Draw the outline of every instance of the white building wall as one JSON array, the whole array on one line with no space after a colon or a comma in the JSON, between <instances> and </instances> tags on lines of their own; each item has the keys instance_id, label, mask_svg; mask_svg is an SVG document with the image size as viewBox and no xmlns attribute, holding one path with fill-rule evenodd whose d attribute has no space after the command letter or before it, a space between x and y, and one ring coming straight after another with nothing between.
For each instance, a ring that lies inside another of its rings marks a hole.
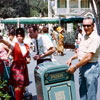
<instances>
[{"instance_id":1,"label":"white building wall","mask_svg":"<svg viewBox=\"0 0 100 100\"><path fill-rule=\"evenodd\" d=\"M82 5L81 3L85 3L83 4L89 5L87 4L86 4L85 0L84 1L84 2L81 1L83 0L66 0L66 3L67 7L65 8L57 8L58 3L57 5L58 1L58 0L55 0L55 8L54 12L55 10L55 15L68 15L66 16L73 15L77 15L80 11L84 11L90 9L91 9L91 5L90 8L81 8L81 4Z\"/></svg>"}]
</instances>

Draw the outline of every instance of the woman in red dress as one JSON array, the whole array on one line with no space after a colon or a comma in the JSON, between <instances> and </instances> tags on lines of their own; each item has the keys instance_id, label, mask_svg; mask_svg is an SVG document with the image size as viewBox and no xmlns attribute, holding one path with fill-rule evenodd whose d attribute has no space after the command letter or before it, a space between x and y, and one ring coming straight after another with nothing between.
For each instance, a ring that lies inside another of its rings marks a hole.
<instances>
[{"instance_id":1,"label":"woman in red dress","mask_svg":"<svg viewBox=\"0 0 100 100\"><path fill-rule=\"evenodd\" d=\"M14 60L11 66L10 75L10 77L9 84L13 86L14 88L14 89L16 100L23 100L23 94L26 86L29 85L29 80L28 73L27 64L30 63L29 48L29 46L28 45L24 43L24 36L25 38L24 29L22 28L18 28L16 31L16 37L18 41L19 42L17 42L13 45L9 44L8 42L4 40L0 40L2 42L8 46L8 47L12 48L13 60Z\"/></svg>"}]
</instances>

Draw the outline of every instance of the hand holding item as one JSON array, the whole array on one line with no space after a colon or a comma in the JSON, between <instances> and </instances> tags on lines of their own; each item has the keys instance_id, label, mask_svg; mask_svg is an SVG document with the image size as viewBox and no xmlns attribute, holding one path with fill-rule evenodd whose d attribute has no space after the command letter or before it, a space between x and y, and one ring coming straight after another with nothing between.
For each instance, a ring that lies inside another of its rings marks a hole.
<instances>
[{"instance_id":1,"label":"hand holding item","mask_svg":"<svg viewBox=\"0 0 100 100\"><path fill-rule=\"evenodd\" d=\"M35 60L36 60L40 59L40 55L36 55L32 58Z\"/></svg>"},{"instance_id":2,"label":"hand holding item","mask_svg":"<svg viewBox=\"0 0 100 100\"><path fill-rule=\"evenodd\" d=\"M39 59L44 57L44 54L39 54L41 55L36 55L32 58L35 60L39 60Z\"/></svg>"},{"instance_id":3,"label":"hand holding item","mask_svg":"<svg viewBox=\"0 0 100 100\"><path fill-rule=\"evenodd\" d=\"M65 63L69 66L71 66L71 64L72 60L70 59Z\"/></svg>"},{"instance_id":4,"label":"hand holding item","mask_svg":"<svg viewBox=\"0 0 100 100\"><path fill-rule=\"evenodd\" d=\"M76 70L77 68L72 65L65 71L72 73L70 74L73 74Z\"/></svg>"}]
</instances>

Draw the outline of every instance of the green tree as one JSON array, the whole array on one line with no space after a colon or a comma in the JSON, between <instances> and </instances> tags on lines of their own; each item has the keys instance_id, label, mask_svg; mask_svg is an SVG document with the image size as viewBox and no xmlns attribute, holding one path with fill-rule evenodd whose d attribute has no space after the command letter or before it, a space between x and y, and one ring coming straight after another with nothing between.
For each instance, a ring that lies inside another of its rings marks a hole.
<instances>
[{"instance_id":1,"label":"green tree","mask_svg":"<svg viewBox=\"0 0 100 100\"><path fill-rule=\"evenodd\" d=\"M27 0L0 0L0 17L6 18L15 17L26 17L30 16L30 12L29 5L26 1Z\"/></svg>"},{"instance_id":2,"label":"green tree","mask_svg":"<svg viewBox=\"0 0 100 100\"><path fill-rule=\"evenodd\" d=\"M39 17L41 13L42 16L47 16L48 14L48 2L44 2L43 0L0 0L0 17L4 18L17 17L29 17L34 16Z\"/></svg>"},{"instance_id":3,"label":"green tree","mask_svg":"<svg viewBox=\"0 0 100 100\"><path fill-rule=\"evenodd\" d=\"M1 80L1 76L0 79L0 100L10 100L11 96L9 94L9 90L7 90L8 86L7 88L7 81L5 80Z\"/></svg>"},{"instance_id":4,"label":"green tree","mask_svg":"<svg viewBox=\"0 0 100 100\"><path fill-rule=\"evenodd\" d=\"M46 17L47 15L48 17L48 2L44 2L43 0L30 0L30 12L31 10L30 16L34 16L39 17L40 15L41 13L41 15Z\"/></svg>"}]
</instances>

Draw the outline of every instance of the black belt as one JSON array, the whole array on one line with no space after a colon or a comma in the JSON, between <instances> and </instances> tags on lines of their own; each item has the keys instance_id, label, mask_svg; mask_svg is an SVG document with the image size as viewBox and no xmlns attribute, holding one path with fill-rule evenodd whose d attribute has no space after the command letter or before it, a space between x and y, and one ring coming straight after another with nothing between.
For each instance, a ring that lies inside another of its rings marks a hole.
<instances>
[{"instance_id":1,"label":"black belt","mask_svg":"<svg viewBox=\"0 0 100 100\"><path fill-rule=\"evenodd\" d=\"M47 59L41 59L37 60L37 65L46 61L53 61L49 58L45 58Z\"/></svg>"},{"instance_id":2,"label":"black belt","mask_svg":"<svg viewBox=\"0 0 100 100\"><path fill-rule=\"evenodd\" d=\"M98 63L98 61L94 62L87 62L90 63Z\"/></svg>"}]
</instances>

